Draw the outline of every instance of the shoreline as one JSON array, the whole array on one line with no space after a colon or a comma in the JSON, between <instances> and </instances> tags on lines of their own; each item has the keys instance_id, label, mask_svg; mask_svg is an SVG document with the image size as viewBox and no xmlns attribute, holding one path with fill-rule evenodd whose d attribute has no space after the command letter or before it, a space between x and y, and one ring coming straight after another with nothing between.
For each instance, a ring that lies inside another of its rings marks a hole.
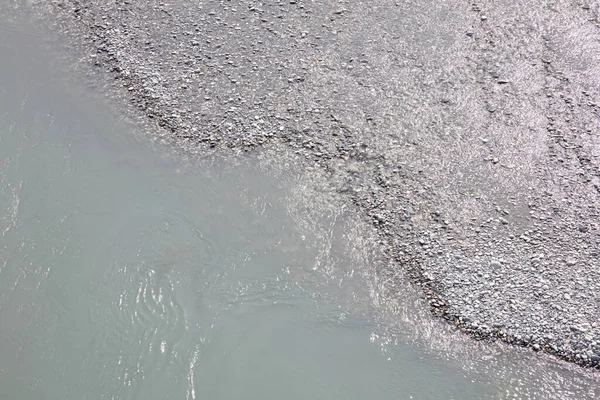
<instances>
[{"instance_id":1,"label":"shoreline","mask_svg":"<svg viewBox=\"0 0 600 400\"><path fill-rule=\"evenodd\" d=\"M432 314L448 321L477 340L497 340L551 354L582 366L600 370L600 283L598 279L600 227L594 218L600 215L600 147L596 139L600 133L600 83L592 78L593 66L583 73L567 64L563 46L570 36L545 33L560 28L569 33L581 22L600 37L599 9L570 7L566 1L559 17L541 5L529 16L511 12L526 4L499 6L456 4L434 6L418 15L414 5L373 7L282 3L259 7L248 1L241 10L214 1L201 10L196 6L118 4L109 6L93 0L86 5L68 1L38 11L55 18L56 28L89 49L85 62L114 78L124 99L191 152L220 151L245 152L275 143L289 149L307 164L326 170L336 191L356 205L378 230L392 264L382 274L392 281L397 274L409 277L429 301ZM413 11L409 26L391 26Z\"/></svg>"}]
</instances>

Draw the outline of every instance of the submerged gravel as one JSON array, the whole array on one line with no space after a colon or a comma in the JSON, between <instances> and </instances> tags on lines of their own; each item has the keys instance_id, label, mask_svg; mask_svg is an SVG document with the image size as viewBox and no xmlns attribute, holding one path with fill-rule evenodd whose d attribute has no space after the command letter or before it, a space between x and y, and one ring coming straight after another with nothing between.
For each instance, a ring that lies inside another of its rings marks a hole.
<instances>
[{"instance_id":1,"label":"submerged gravel","mask_svg":"<svg viewBox=\"0 0 600 400\"><path fill-rule=\"evenodd\" d=\"M37 13L81 46L83 62L113 78L112 87L166 136L174 136L189 152L248 152L258 148L295 153L305 165L321 167L329 176L333 187L377 227L390 264L381 274L393 284L408 276L429 300L432 312L477 339L498 340L549 353L584 366L600 367L600 4L567 0L530 2L525 0L356 2L346 1L133 1L74 0L31 2Z\"/></svg>"}]
</instances>

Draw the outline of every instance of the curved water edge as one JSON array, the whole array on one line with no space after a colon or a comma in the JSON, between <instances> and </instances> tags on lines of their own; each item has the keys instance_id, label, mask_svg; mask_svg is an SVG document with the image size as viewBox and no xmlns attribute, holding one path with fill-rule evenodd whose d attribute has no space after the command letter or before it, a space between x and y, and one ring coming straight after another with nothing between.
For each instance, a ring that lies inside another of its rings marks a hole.
<instances>
[{"instance_id":1,"label":"curved water edge","mask_svg":"<svg viewBox=\"0 0 600 400\"><path fill-rule=\"evenodd\" d=\"M455 2L356 4L350 9L337 9L334 3L267 3L261 8L248 3L248 14L222 2L121 3L52 3L30 0L41 19L74 41L73 47L82 55L81 70L95 69L107 90L156 136L185 148L192 154L251 151L258 146L294 152L331 173L339 192L346 193L385 235L392 252L431 301L432 311L474 336L542 350L586 366L598 366L599 303L594 301L600 288L595 280L599 227L588 222L596 219L598 199L593 164L587 153L596 153L592 127L599 129L595 116L593 73L581 82L579 56L561 48L569 45L560 38L579 37L588 47L594 44L593 19L569 2L559 2L560 14L551 7L508 1L485 12L478 6ZM557 114L564 132L577 124L586 128L567 138L556 130ZM515 76L511 82L499 76L500 69ZM320 15L330 15L331 24L320 24ZM566 35L555 35L556 26L564 26ZM494 23L488 22L486 12L494 12ZM575 163L563 163L565 156Z\"/></svg>"},{"instance_id":2,"label":"curved water edge","mask_svg":"<svg viewBox=\"0 0 600 400\"><path fill-rule=\"evenodd\" d=\"M140 398L157 387L142 383L167 379L189 398L220 393L212 384L225 374L240 384L238 388L221 386L222 393L243 389L258 394L270 391L251 385L265 381L264 372L240 369L249 360L266 362L257 356L278 350L266 363L333 390L358 390L348 382L369 378L364 393L380 392L382 398L410 392L403 380L420 379L414 396L434 398L443 389L463 398L478 390L472 398L597 398L598 376L530 352L487 343L475 343L431 318L425 302L402 276L386 281L380 272L390 263L380 249L374 227L357 221L355 207L343 201L321 168L307 169L294 155L275 145L249 159L242 157L223 164L216 160L182 162L140 136L122 134L125 128L99 105L72 92L74 83L55 83L59 89L48 87L44 65L34 65L39 55L35 36L30 40L34 52L29 54L17 28L3 38L18 41L21 49L8 76L32 76L27 83L3 82L9 89L2 117L2 200L8 213L2 215L3 252L1 312L3 321L11 321L11 329L2 339L8 355L31 362L40 357L55 361L35 369L4 367L6 378L18 379L3 390L17 390L28 376L38 382L33 390L47 390L54 376L56 395L73 388L69 380L79 376L78 390L88 390L97 371L102 383L118 381L121 398ZM290 386L300 395L310 393L310 388L295 387L285 375L271 393L289 394ZM57 160L61 160L58 169L38 178L22 178L29 164L36 174ZM327 352L340 360L328 369L309 373ZM71 367L66 358L75 347L86 355ZM49 203L65 209L53 214L42 214ZM33 326L46 334L39 337L34 333L17 339ZM115 195L96 198L98 186ZM32 189L43 188L48 196L40 199ZM56 98L65 99L65 105L58 104L48 108ZM184 389L180 389L181 371L186 371ZM141 182L143 189L137 193L130 189ZM64 181L64 189L53 191L52 187ZM86 296L96 302L78 304ZM24 63L32 70L17 72ZM197 271L198 259L205 268Z\"/></svg>"}]
</instances>

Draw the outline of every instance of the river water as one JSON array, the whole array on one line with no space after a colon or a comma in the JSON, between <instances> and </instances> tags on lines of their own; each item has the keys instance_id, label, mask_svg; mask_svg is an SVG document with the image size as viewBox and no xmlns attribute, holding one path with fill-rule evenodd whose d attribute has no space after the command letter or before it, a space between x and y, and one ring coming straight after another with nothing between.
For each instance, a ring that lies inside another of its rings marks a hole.
<instances>
[{"instance_id":1,"label":"river water","mask_svg":"<svg viewBox=\"0 0 600 400\"><path fill-rule=\"evenodd\" d=\"M403 296L404 313L395 313L377 292L377 262L365 239L361 241L345 211L324 210L321 218L302 217L303 179L300 173L274 179L249 160L242 168L213 162L183 161L167 146L157 145L124 121L76 80L61 73L61 61L52 54L61 51L55 43L3 15L0 19L0 340L0 399L409 399L598 398L598 376L527 351L474 343L428 319L409 289ZM305 198L307 204L318 208L320 203Z\"/></svg>"}]
</instances>

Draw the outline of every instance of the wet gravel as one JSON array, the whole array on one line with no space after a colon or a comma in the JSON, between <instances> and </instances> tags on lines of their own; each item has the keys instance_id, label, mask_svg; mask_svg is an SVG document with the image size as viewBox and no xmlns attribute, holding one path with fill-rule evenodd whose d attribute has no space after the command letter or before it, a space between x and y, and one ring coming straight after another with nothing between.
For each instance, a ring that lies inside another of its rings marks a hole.
<instances>
[{"instance_id":1,"label":"wet gravel","mask_svg":"<svg viewBox=\"0 0 600 400\"><path fill-rule=\"evenodd\" d=\"M202 154L213 152L245 153L257 151L294 153L304 165L323 169L338 193L359 208L362 217L376 226L390 263L382 273L391 287L408 276L429 301L431 312L477 339L498 340L548 353L576 363L600 369L600 3L573 0L539 1L400 1L396 2L207 0L203 1L87 0L29 1L39 18L66 35L81 52L81 64L107 77L113 94L127 100L160 138L174 137L189 153Z\"/></svg>"}]
</instances>

